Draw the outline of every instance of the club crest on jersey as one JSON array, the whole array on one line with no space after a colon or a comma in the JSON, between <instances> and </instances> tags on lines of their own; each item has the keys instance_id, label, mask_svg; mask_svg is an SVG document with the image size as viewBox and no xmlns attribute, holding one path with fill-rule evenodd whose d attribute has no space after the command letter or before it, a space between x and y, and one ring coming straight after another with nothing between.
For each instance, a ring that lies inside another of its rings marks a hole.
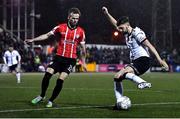
<instances>
[{"instance_id":1,"label":"club crest on jersey","mask_svg":"<svg viewBox=\"0 0 180 119\"><path fill-rule=\"evenodd\" d=\"M76 36L76 38L77 40L80 36L78 33Z\"/></svg>"}]
</instances>

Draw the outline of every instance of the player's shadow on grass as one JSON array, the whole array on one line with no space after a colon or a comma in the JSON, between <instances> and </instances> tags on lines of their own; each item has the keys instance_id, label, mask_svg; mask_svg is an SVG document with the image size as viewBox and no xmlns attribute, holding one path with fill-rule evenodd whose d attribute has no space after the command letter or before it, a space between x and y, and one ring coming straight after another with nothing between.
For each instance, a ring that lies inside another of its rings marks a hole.
<instances>
[{"instance_id":1,"label":"player's shadow on grass","mask_svg":"<svg viewBox=\"0 0 180 119\"><path fill-rule=\"evenodd\" d=\"M113 106L98 106L100 107L93 107L95 108L102 109L105 110L103 109L108 110L113 110Z\"/></svg>"},{"instance_id":2,"label":"player's shadow on grass","mask_svg":"<svg viewBox=\"0 0 180 119\"><path fill-rule=\"evenodd\" d=\"M36 104L32 104L31 101L26 101L28 100L24 101L23 102L27 105L28 105L32 107L40 107L38 108L46 107L44 106L48 103L45 101L43 101Z\"/></svg>"},{"instance_id":3,"label":"player's shadow on grass","mask_svg":"<svg viewBox=\"0 0 180 119\"><path fill-rule=\"evenodd\" d=\"M88 108L94 109L92 108L96 109L94 108L98 109L96 108L101 109L113 110L113 106L111 105L100 105L90 104L86 104L80 103L82 104L78 103L71 103L67 102L69 103L62 103L63 106L70 107L75 107L79 108L77 107L81 108L85 108L83 109Z\"/></svg>"},{"instance_id":4,"label":"player's shadow on grass","mask_svg":"<svg viewBox=\"0 0 180 119\"><path fill-rule=\"evenodd\" d=\"M66 103L55 103L53 107L59 108L63 107L61 108L69 108L67 107L78 108L76 109L80 108L89 109L87 108L92 109L100 109L105 110L103 109L108 110L113 110L113 106L111 105L98 105L92 104L78 103L72 103L68 102ZM40 108L45 107L45 106L47 103L47 101L43 101L37 104L32 104L31 101L26 101L28 100L24 101L23 102L27 105L28 105L32 107L36 107ZM22 101L21 102L22 104Z\"/></svg>"}]
</instances>

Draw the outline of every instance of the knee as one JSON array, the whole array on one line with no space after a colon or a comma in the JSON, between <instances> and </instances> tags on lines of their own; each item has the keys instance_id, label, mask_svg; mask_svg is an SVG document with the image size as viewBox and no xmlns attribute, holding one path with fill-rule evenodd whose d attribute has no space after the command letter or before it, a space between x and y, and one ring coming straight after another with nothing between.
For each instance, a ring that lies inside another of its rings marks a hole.
<instances>
[{"instance_id":1,"label":"knee","mask_svg":"<svg viewBox=\"0 0 180 119\"><path fill-rule=\"evenodd\" d=\"M122 77L118 77L120 78L114 78L114 81L116 82L120 82L125 79Z\"/></svg>"},{"instance_id":2,"label":"knee","mask_svg":"<svg viewBox=\"0 0 180 119\"><path fill-rule=\"evenodd\" d=\"M124 73L119 75L116 74L114 77L114 81L119 82L120 82L125 79L125 75L128 73Z\"/></svg>"},{"instance_id":3,"label":"knee","mask_svg":"<svg viewBox=\"0 0 180 119\"><path fill-rule=\"evenodd\" d=\"M49 80L52 76L54 74L52 74L48 72L46 72L44 76L44 79L48 79Z\"/></svg>"},{"instance_id":4,"label":"knee","mask_svg":"<svg viewBox=\"0 0 180 119\"><path fill-rule=\"evenodd\" d=\"M117 79L123 74L119 73L116 73L114 76L114 78L118 78Z\"/></svg>"},{"instance_id":5,"label":"knee","mask_svg":"<svg viewBox=\"0 0 180 119\"><path fill-rule=\"evenodd\" d=\"M51 74L55 73L54 72L54 69L48 67L46 71L47 72Z\"/></svg>"},{"instance_id":6,"label":"knee","mask_svg":"<svg viewBox=\"0 0 180 119\"><path fill-rule=\"evenodd\" d=\"M64 80L68 77L68 74L64 72L63 72L59 75L59 79Z\"/></svg>"},{"instance_id":7,"label":"knee","mask_svg":"<svg viewBox=\"0 0 180 119\"><path fill-rule=\"evenodd\" d=\"M119 82L121 82L123 80L123 76L121 75L115 75L114 77L114 81Z\"/></svg>"}]
</instances>

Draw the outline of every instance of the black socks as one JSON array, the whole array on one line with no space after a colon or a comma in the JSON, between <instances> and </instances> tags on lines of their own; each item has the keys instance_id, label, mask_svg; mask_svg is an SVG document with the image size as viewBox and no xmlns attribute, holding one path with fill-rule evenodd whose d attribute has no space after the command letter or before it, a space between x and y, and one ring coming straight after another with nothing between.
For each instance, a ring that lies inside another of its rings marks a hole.
<instances>
[{"instance_id":1,"label":"black socks","mask_svg":"<svg viewBox=\"0 0 180 119\"><path fill-rule=\"evenodd\" d=\"M63 86L63 82L65 82L61 79L57 79L56 85L53 91L53 93L50 99L48 100L52 102L54 101L54 100L59 94Z\"/></svg>"},{"instance_id":2,"label":"black socks","mask_svg":"<svg viewBox=\"0 0 180 119\"><path fill-rule=\"evenodd\" d=\"M46 72L43 78L41 86L41 95L39 96L44 97L49 84L49 81L52 76L52 74L48 72Z\"/></svg>"},{"instance_id":3,"label":"black socks","mask_svg":"<svg viewBox=\"0 0 180 119\"><path fill-rule=\"evenodd\" d=\"M127 73L124 73L123 75L118 78L114 78L114 81L119 82L120 82L125 79L125 77Z\"/></svg>"},{"instance_id":4,"label":"black socks","mask_svg":"<svg viewBox=\"0 0 180 119\"><path fill-rule=\"evenodd\" d=\"M43 97L44 97L49 84L49 81L52 76L52 74L47 72L46 72L43 78L41 86L41 92L40 96ZM59 94L63 86L63 82L65 82L61 79L57 79L56 85L53 91L53 93L50 99L48 100L52 102L53 102L53 101Z\"/></svg>"}]
</instances>

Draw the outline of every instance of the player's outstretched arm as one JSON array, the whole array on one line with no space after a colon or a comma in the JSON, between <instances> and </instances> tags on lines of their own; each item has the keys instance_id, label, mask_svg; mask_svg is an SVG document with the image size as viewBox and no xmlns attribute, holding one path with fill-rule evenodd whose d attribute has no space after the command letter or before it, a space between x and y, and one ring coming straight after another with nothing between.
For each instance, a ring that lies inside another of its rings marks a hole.
<instances>
[{"instance_id":1,"label":"player's outstretched arm","mask_svg":"<svg viewBox=\"0 0 180 119\"><path fill-rule=\"evenodd\" d=\"M113 26L117 29L118 29L117 26L117 22L115 18L109 13L107 8L106 7L102 7L102 10L105 15Z\"/></svg>"},{"instance_id":2,"label":"player's outstretched arm","mask_svg":"<svg viewBox=\"0 0 180 119\"><path fill-rule=\"evenodd\" d=\"M29 39L24 39L26 40L23 42L28 43L39 41L42 41L47 39L52 35L54 35L50 32L47 33L42 35L41 35L35 38Z\"/></svg>"},{"instance_id":3,"label":"player's outstretched arm","mask_svg":"<svg viewBox=\"0 0 180 119\"><path fill-rule=\"evenodd\" d=\"M169 67L167 63L163 60L161 58L154 46L148 41L150 40L146 40L142 43L150 49L150 50L155 56L158 61L162 67L163 69L168 70L169 70Z\"/></svg>"}]
</instances>

